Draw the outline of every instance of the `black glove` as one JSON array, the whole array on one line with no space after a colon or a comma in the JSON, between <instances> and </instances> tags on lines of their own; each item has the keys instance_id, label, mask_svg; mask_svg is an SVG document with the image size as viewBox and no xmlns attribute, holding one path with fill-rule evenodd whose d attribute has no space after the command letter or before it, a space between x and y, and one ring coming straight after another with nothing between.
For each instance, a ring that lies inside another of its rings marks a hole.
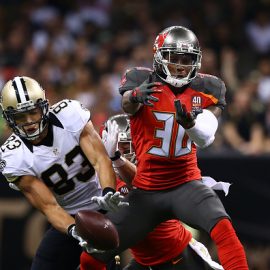
<instances>
[{"instance_id":1,"label":"black glove","mask_svg":"<svg viewBox=\"0 0 270 270\"><path fill-rule=\"evenodd\" d=\"M144 83L132 90L131 94L129 98L129 99L131 103L141 103L145 105L152 106L153 106L153 103L149 102L151 101L156 102L160 100L158 98L151 95L151 94L156 93L161 93L162 91L157 89L157 86L159 86L162 84L159 82L148 83L144 82Z\"/></svg>"},{"instance_id":2,"label":"black glove","mask_svg":"<svg viewBox=\"0 0 270 270\"><path fill-rule=\"evenodd\" d=\"M176 119L177 123L181 125L184 129L188 129L192 128L195 124L195 120L198 114L202 113L202 108L199 108L190 112L188 112L186 106L183 104L181 104L180 100L175 100L174 103L176 111Z\"/></svg>"}]
</instances>

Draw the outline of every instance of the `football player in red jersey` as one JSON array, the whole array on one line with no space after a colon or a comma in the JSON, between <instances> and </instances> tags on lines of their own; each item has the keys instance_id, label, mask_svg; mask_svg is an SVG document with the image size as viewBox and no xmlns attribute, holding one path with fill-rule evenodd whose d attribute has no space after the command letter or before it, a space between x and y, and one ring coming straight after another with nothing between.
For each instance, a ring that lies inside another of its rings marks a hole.
<instances>
[{"instance_id":1,"label":"football player in red jersey","mask_svg":"<svg viewBox=\"0 0 270 270\"><path fill-rule=\"evenodd\" d=\"M149 233L146 238L131 248L131 251L134 257L123 270L148 270L150 267L154 269L169 269L179 270L183 269L202 270L211 269L222 270L222 266L212 260L207 248L202 244L193 239L191 233L177 220L169 220L157 226L154 231ZM122 114L111 117L106 123L106 129L102 131L102 139L109 156L113 157L122 155L122 157L112 162L119 178L117 180L117 189L122 195L126 196L132 188L132 181L136 172L135 159L135 155L132 144L130 131L129 118L127 114ZM86 252L81 255L81 270L91 269L91 259ZM120 180L125 179L126 183Z\"/></svg>"},{"instance_id":2,"label":"football player in red jersey","mask_svg":"<svg viewBox=\"0 0 270 270\"><path fill-rule=\"evenodd\" d=\"M137 160L137 172L133 182L134 189L126 197L130 204L129 209L122 209L117 213L108 215L117 228L120 239L120 247L116 250L96 255L96 258L104 261L114 254L134 245L148 234L157 224L170 219L179 219L185 223L208 232L216 246L220 262L225 270L240 269L248 269L246 257L243 247L237 236L230 219L216 193L202 183L200 170L197 163L196 148L209 146L214 140L216 131L218 127L218 119L225 105L225 85L220 79L214 76L198 73L201 63L201 50L197 38L193 32L186 28L179 26L172 26L164 30L158 35L154 44L154 71L143 68L134 68L127 71L123 78L119 91L122 96L122 104L123 110L131 115L130 121L132 138Z\"/></svg>"}]
</instances>

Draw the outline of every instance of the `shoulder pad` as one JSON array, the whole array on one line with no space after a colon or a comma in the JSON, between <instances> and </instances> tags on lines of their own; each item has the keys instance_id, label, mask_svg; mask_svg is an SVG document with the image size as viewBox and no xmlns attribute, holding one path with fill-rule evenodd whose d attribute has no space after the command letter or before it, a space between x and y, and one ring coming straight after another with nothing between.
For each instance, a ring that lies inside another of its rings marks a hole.
<instances>
[{"instance_id":1,"label":"shoulder pad","mask_svg":"<svg viewBox=\"0 0 270 270\"><path fill-rule=\"evenodd\" d=\"M18 149L21 149L23 144L23 142L20 137L16 135L13 133L1 146L2 155L9 151L18 152Z\"/></svg>"},{"instance_id":2,"label":"shoulder pad","mask_svg":"<svg viewBox=\"0 0 270 270\"><path fill-rule=\"evenodd\" d=\"M120 94L123 95L124 92L132 89L138 86L148 79L150 74L154 71L149 68L141 67L135 67L131 69L129 69L127 70L122 77L119 89Z\"/></svg>"},{"instance_id":3,"label":"shoulder pad","mask_svg":"<svg viewBox=\"0 0 270 270\"><path fill-rule=\"evenodd\" d=\"M90 119L90 111L82 105L79 101L75 100L71 100L65 99L55 104L50 108L50 112L55 115L56 118L60 121L63 128L68 130L72 132L76 132L82 129Z\"/></svg>"},{"instance_id":4,"label":"shoulder pad","mask_svg":"<svg viewBox=\"0 0 270 270\"><path fill-rule=\"evenodd\" d=\"M219 101L215 104L223 109L226 105L225 97L226 89L224 82L219 78L215 76L207 74L203 74L199 73L197 77L191 82L191 88L204 93L205 94L212 96Z\"/></svg>"},{"instance_id":5,"label":"shoulder pad","mask_svg":"<svg viewBox=\"0 0 270 270\"><path fill-rule=\"evenodd\" d=\"M1 147L2 154L2 158L1 163L3 166L1 167L2 173L9 182L13 182L17 180L20 176L28 174L32 174L31 167L32 169L32 159L31 152L20 138L13 133Z\"/></svg>"}]
</instances>

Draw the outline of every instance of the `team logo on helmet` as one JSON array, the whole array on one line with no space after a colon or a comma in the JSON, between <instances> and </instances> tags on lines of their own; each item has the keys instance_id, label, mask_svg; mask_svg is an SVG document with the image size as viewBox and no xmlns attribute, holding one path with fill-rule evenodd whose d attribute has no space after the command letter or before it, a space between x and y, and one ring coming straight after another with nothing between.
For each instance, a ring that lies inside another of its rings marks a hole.
<instances>
[{"instance_id":1,"label":"team logo on helmet","mask_svg":"<svg viewBox=\"0 0 270 270\"><path fill-rule=\"evenodd\" d=\"M154 53L163 45L167 35L169 34L167 33L161 33L163 34L159 34L156 38L155 42L154 43L154 49L153 47Z\"/></svg>"}]
</instances>

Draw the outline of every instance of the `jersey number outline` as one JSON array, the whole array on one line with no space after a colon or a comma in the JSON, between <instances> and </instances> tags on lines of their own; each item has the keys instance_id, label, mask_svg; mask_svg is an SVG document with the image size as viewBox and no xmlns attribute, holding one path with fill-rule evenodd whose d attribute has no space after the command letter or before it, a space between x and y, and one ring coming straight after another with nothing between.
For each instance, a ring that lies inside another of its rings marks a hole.
<instances>
[{"instance_id":1,"label":"jersey number outline","mask_svg":"<svg viewBox=\"0 0 270 270\"><path fill-rule=\"evenodd\" d=\"M155 138L161 139L161 147L153 146L149 149L147 153L163 157L169 157L170 153L170 149L172 144L173 133L173 129L175 121L175 113L153 112L154 115L157 121L160 121L164 123L164 128L162 129L159 128L155 130ZM192 150L192 141L185 132L184 127L183 129L179 124L175 144L173 157L177 157L189 154Z\"/></svg>"},{"instance_id":2,"label":"jersey number outline","mask_svg":"<svg viewBox=\"0 0 270 270\"><path fill-rule=\"evenodd\" d=\"M68 105L68 101L70 104L71 100L65 100L61 101L61 102L57 104L52 107L54 113L57 114L63 109L67 107Z\"/></svg>"},{"instance_id":3,"label":"jersey number outline","mask_svg":"<svg viewBox=\"0 0 270 270\"><path fill-rule=\"evenodd\" d=\"M84 158L80 165L83 168L80 173L79 173L72 178L68 180L68 174L61 164L57 163L53 165L48 169L46 171L42 172L41 177L47 186L52 188L55 193L59 195L62 195L74 189L75 185L74 178L75 178L79 181L84 182L88 181L95 173L95 170L86 157L79 146L75 146L70 152L66 154L65 159L65 163L68 167L72 165L75 161L74 160L76 156L80 155ZM54 174L58 174L60 180L54 183L51 178Z\"/></svg>"}]
</instances>

